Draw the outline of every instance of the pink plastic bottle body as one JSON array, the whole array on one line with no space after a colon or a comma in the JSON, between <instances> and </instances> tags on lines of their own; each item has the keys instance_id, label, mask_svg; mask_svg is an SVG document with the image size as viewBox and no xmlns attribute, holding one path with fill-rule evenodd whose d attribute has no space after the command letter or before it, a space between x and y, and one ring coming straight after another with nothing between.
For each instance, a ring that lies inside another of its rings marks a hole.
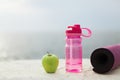
<instances>
[{"instance_id":1,"label":"pink plastic bottle body","mask_svg":"<svg viewBox=\"0 0 120 80\"><path fill-rule=\"evenodd\" d=\"M68 26L68 29L66 31L66 43L65 47L66 55L66 71L69 72L81 72L82 68L82 47L81 42L82 44L82 38L80 37L90 37L91 35L91 30L87 28L81 28L79 24L76 24L72 26ZM83 34L82 31L83 30L85 30L89 33L87 35Z\"/></svg>"},{"instance_id":2,"label":"pink plastic bottle body","mask_svg":"<svg viewBox=\"0 0 120 80\"><path fill-rule=\"evenodd\" d=\"M66 71L69 72L81 72L82 66L82 45L81 44L82 38L78 36L74 37L66 37L66 47L65 45L66 51Z\"/></svg>"}]
</instances>

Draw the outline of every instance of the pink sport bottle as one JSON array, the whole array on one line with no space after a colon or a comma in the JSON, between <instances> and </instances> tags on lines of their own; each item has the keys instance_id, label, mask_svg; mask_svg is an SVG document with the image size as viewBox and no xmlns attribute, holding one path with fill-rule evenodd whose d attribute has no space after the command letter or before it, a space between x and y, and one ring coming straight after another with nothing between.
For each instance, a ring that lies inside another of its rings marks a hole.
<instances>
[{"instance_id":1,"label":"pink sport bottle","mask_svg":"<svg viewBox=\"0 0 120 80\"><path fill-rule=\"evenodd\" d=\"M66 51L65 49L66 53L66 71L69 72L81 72L82 68L82 45L81 44L82 40L81 36L86 37L90 37L91 35L91 30L87 28L80 28L80 25L78 24L73 25L75 26L68 26L68 29L66 31L66 46L65 47ZM88 31L88 35L83 35L82 32L83 29Z\"/></svg>"}]
</instances>

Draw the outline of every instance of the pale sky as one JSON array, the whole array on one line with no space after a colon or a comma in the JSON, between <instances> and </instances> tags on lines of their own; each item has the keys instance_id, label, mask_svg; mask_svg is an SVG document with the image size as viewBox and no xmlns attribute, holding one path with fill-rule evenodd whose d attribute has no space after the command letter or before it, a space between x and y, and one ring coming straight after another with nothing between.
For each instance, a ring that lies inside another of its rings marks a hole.
<instances>
[{"instance_id":1,"label":"pale sky","mask_svg":"<svg viewBox=\"0 0 120 80\"><path fill-rule=\"evenodd\" d=\"M104 29L102 30L113 29L120 30L120 0L0 0L0 32L19 32L26 31L24 32L39 31L37 32L44 31L64 31L68 25L72 25L76 23L82 24L80 25L83 27L88 27L95 30Z\"/></svg>"}]
</instances>

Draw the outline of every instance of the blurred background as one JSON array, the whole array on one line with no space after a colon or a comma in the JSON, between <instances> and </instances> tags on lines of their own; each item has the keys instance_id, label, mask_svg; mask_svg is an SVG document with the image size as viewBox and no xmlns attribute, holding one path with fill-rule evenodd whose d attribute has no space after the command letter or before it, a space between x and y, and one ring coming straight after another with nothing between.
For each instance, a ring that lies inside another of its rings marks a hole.
<instances>
[{"instance_id":1,"label":"blurred background","mask_svg":"<svg viewBox=\"0 0 120 80\"><path fill-rule=\"evenodd\" d=\"M120 31L120 0L0 0L0 60L8 60L29 59L41 59L41 58L47 51L55 54L59 56L59 58L64 58L65 56L65 49L64 51L65 43L65 31L68 25L80 24L82 28L83 27L91 28L92 32L92 36L89 38L83 38L83 43L82 41L83 49L83 57L85 58L89 58L93 50L99 47L102 47L108 45L119 44L120 42L120 35L119 37Z\"/></svg>"}]
</instances>

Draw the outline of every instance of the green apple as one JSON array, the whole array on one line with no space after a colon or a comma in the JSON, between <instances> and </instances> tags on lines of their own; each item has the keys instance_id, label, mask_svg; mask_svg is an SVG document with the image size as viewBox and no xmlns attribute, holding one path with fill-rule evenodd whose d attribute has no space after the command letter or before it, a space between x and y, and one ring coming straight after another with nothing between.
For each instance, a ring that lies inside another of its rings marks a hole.
<instances>
[{"instance_id":1,"label":"green apple","mask_svg":"<svg viewBox=\"0 0 120 80\"><path fill-rule=\"evenodd\" d=\"M42 64L44 68L47 73L55 73L57 69L59 63L59 59L56 55L49 53L45 55L42 57Z\"/></svg>"}]
</instances>

